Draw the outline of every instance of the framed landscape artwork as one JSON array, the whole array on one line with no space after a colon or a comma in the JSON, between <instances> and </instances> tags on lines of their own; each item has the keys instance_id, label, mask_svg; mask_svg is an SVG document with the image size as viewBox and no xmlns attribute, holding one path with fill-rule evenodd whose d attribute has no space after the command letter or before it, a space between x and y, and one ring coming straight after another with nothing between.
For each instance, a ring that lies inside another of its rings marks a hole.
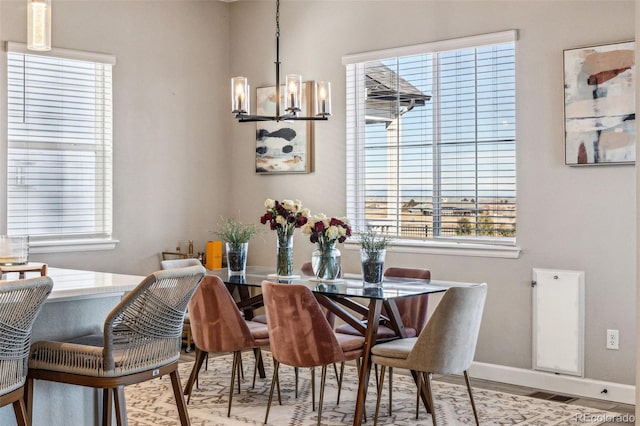
<instances>
[{"instance_id":1,"label":"framed landscape artwork","mask_svg":"<svg viewBox=\"0 0 640 426\"><path fill-rule=\"evenodd\" d=\"M572 165L632 164L635 160L636 141L635 122L635 88L634 75L635 71L634 42L623 42L589 47L564 50L564 94L565 164Z\"/></svg>"},{"instance_id":2,"label":"framed landscape artwork","mask_svg":"<svg viewBox=\"0 0 640 426\"><path fill-rule=\"evenodd\" d=\"M313 171L313 121L266 121L257 123L256 138L256 173L265 174L292 173L309 173ZM275 86L269 87L257 88L256 96L257 106L256 110L258 115L275 116ZM310 108L312 104L312 82L304 82L301 103L302 115L310 115ZM280 91L280 114L284 114L284 85Z\"/></svg>"}]
</instances>

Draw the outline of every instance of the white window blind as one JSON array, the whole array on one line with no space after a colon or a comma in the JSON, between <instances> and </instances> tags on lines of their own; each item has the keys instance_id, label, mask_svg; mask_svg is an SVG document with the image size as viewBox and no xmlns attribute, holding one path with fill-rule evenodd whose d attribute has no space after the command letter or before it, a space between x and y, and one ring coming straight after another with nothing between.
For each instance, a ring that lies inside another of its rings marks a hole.
<instances>
[{"instance_id":1,"label":"white window blind","mask_svg":"<svg viewBox=\"0 0 640 426\"><path fill-rule=\"evenodd\" d=\"M113 56L57 49L43 54L28 53L24 45L8 42L8 117L7 232L11 235L29 235L33 241L44 240L110 238L112 231L112 67L115 63Z\"/></svg>"},{"instance_id":2,"label":"white window blind","mask_svg":"<svg viewBox=\"0 0 640 426\"><path fill-rule=\"evenodd\" d=\"M399 239L416 240L449 239L508 243L515 242L516 212L516 175L515 30L499 33L354 55L343 58L347 71L347 214L355 223L356 229L374 228Z\"/></svg>"}]
</instances>

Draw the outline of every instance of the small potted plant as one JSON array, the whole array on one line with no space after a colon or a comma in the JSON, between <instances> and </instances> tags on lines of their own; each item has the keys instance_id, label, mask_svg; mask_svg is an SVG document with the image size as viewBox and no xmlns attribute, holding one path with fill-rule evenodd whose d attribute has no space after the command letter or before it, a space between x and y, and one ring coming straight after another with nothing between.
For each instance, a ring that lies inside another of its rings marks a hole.
<instances>
[{"instance_id":1,"label":"small potted plant","mask_svg":"<svg viewBox=\"0 0 640 426\"><path fill-rule=\"evenodd\" d=\"M215 233L225 243L227 258L228 272L229 276L245 274L247 256L249 240L257 233L257 227L253 224L244 224L230 217L223 222Z\"/></svg>"},{"instance_id":2,"label":"small potted plant","mask_svg":"<svg viewBox=\"0 0 640 426\"><path fill-rule=\"evenodd\" d=\"M362 279L365 285L370 285L381 286L383 279L384 265L387 245L392 241L389 237L383 234L378 233L373 229L370 229L360 234L360 247Z\"/></svg>"}]
</instances>

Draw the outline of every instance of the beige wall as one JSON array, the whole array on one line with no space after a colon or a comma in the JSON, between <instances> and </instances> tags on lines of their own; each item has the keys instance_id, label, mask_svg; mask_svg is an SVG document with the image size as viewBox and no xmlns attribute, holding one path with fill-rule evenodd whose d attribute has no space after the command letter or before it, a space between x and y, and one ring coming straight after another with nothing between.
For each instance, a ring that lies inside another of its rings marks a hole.
<instances>
[{"instance_id":1,"label":"beige wall","mask_svg":"<svg viewBox=\"0 0 640 426\"><path fill-rule=\"evenodd\" d=\"M524 251L518 260L390 253L389 264L430 267L435 277L453 280L488 281L490 289L476 359L483 362L525 368L531 368L531 267L585 270L587 287L586 318L586 377L633 385L636 353L636 249L635 168L630 166L571 168L563 164L562 49L634 38L634 1L283 1L281 15L283 73L298 70L305 79L330 79L333 85L333 118L316 126L316 172L305 175L260 176L254 173L255 125L234 123L228 110L228 76L243 74L250 78L252 88L274 84L274 2L160 1L54 1L54 46L115 54L118 62L114 70L115 123L114 132L115 163L114 234L122 243L113 251L36 256L52 265L144 274L158 267L158 252L193 238L201 248L221 215L235 215L246 222L258 222L264 198L298 198L314 211L343 216L345 212L345 73L340 59L345 54L510 29L521 31L517 47L518 93L518 244ZM0 0L0 40L25 41L25 1ZM274 236L268 232L251 242L250 263L273 265ZM296 265L308 260L313 246L299 235L295 242ZM620 329L620 351L605 350L605 329ZM358 271L357 252L345 249L342 254L347 271ZM0 114L0 160L5 168L6 118ZM0 215L4 214L5 176L0 177ZM0 85L0 99L5 99L5 84Z\"/></svg>"},{"instance_id":2,"label":"beige wall","mask_svg":"<svg viewBox=\"0 0 640 426\"><path fill-rule=\"evenodd\" d=\"M517 28L521 36L517 44L518 168L518 244L524 251L518 260L391 253L387 262L397 265L423 266L431 269L434 277L453 280L487 281L490 288L476 356L477 361L524 368L531 368L531 271L533 267L583 270L586 274L586 377L628 384L635 382L635 191L633 166L575 168L564 166L562 52L566 48L634 39L634 1L332 1L284 1L281 8L281 57L283 73L298 71L307 80L327 79L332 81L334 115L327 123L316 123L316 172L308 175L263 176L253 174L254 126L247 124L231 124L231 159L237 166L231 171L232 185L231 205L247 221L256 221L263 209L263 198L298 198L314 212L345 215L345 107L345 71L340 58L346 54ZM274 3L242 1L230 4L231 75L247 75L253 87L274 84ZM265 241L255 240L250 251L250 263L273 265L275 237L266 232ZM299 234L295 241L295 264L308 260L313 246ZM620 351L605 350L606 328L620 329ZM346 271L358 271L357 252L342 249Z\"/></svg>"},{"instance_id":3,"label":"beige wall","mask_svg":"<svg viewBox=\"0 0 640 426\"><path fill-rule=\"evenodd\" d=\"M113 70L114 88L114 237L121 241L115 250L109 251L31 256L35 260L42 260L56 266L145 274L159 268L159 252L180 244L185 252L189 238L195 240L195 250L202 249L220 215L227 211L228 184L225 180L229 166L226 160L229 151L227 102L228 94L228 6L222 2L183 1L73 1L56 0L53 4L53 47L102 52L116 55L117 63ZM0 40L26 42L26 1L1 0ZM3 113L1 137L2 170L6 170L6 118ZM5 215L5 184L0 186L0 217ZM6 84L0 84L3 101Z\"/></svg>"}]
</instances>

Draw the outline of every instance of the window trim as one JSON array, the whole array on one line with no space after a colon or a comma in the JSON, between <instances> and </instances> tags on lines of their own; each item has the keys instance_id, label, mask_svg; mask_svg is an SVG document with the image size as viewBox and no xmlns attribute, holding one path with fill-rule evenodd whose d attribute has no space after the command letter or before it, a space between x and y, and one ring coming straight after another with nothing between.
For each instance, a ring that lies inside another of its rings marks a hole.
<instances>
[{"instance_id":1,"label":"window trim","mask_svg":"<svg viewBox=\"0 0 640 426\"><path fill-rule=\"evenodd\" d=\"M389 251L394 252L421 254L452 255L516 259L520 257L522 250L516 243L516 238L497 241L475 239L471 241L462 241L458 239L437 239L423 240L400 239L392 241L389 246ZM411 45L393 48L350 54L342 57L342 62L344 66L385 59L392 57L410 56L432 52L472 48L485 45L514 42L518 40L518 30L513 29L499 32L478 35ZM345 242L345 248L349 250L355 250L359 248L359 243L352 241ZM347 152L347 159L355 160L363 154L358 152L355 159L351 152ZM350 176L353 174L357 180L357 171L347 175L347 187L352 184ZM354 167L359 168L360 161L356 161ZM347 123L347 131L349 128L349 123Z\"/></svg>"},{"instance_id":2,"label":"window trim","mask_svg":"<svg viewBox=\"0 0 640 426\"><path fill-rule=\"evenodd\" d=\"M342 65L347 65L364 62L386 59L397 56L408 56L438 51L463 49L477 47L480 45L497 44L517 41L518 37L518 32L516 29L499 32L458 38L406 46L346 55L342 57Z\"/></svg>"},{"instance_id":3,"label":"window trim","mask_svg":"<svg viewBox=\"0 0 640 426\"><path fill-rule=\"evenodd\" d=\"M53 57L73 60L77 60L95 62L112 65L113 67L116 63L116 57L113 55L91 52L57 48L53 48L49 51L41 51L35 52L27 49L27 45L23 43L7 41L6 44L6 51L9 52L19 53L33 55Z\"/></svg>"}]
</instances>

